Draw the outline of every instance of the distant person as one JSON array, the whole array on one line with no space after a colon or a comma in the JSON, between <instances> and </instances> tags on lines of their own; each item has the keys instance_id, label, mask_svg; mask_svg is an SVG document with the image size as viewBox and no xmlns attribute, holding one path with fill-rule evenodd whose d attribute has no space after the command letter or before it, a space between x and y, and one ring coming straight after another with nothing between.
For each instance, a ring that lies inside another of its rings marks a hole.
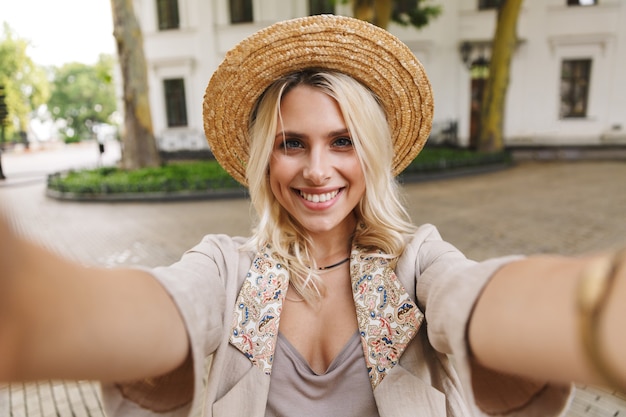
<instances>
[{"instance_id":1,"label":"distant person","mask_svg":"<svg viewBox=\"0 0 626 417\"><path fill-rule=\"evenodd\" d=\"M100 125L95 125L93 129L96 136L96 140L98 145L98 165L102 167L103 161L103 155L105 152L105 148L106 136L102 129Z\"/></svg>"},{"instance_id":2,"label":"distant person","mask_svg":"<svg viewBox=\"0 0 626 417\"><path fill-rule=\"evenodd\" d=\"M578 258L555 256L509 257L473 262L444 240L433 225L414 226L401 202L396 177L419 153L429 134L433 113L433 94L422 65L405 45L382 29L352 18L324 15L279 22L252 35L229 52L208 83L203 106L205 132L215 157L235 179L247 186L258 217L250 238L208 235L173 265L151 269L100 269L73 263L24 240L0 221L0 380L15 381L45 378L101 380L108 416L557 416L569 402L572 381L626 388L626 339L623 320L626 315L626 262L624 252L596 254Z\"/></svg>"}]
</instances>

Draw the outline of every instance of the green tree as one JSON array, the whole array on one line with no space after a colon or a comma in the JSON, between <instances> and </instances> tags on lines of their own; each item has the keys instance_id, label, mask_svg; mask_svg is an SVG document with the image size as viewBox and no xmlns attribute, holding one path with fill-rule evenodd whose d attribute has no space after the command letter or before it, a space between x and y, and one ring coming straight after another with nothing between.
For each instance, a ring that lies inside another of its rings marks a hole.
<instances>
[{"instance_id":1,"label":"green tree","mask_svg":"<svg viewBox=\"0 0 626 417\"><path fill-rule=\"evenodd\" d=\"M491 58L489 66L489 76L486 83L481 105L480 127L477 146L477 150L487 152L498 152L504 148L503 129L506 98L510 76L510 66L512 55L515 50L518 41L517 32L517 22L523 0L501 0L498 8L496 29L493 40Z\"/></svg>"},{"instance_id":2,"label":"green tree","mask_svg":"<svg viewBox=\"0 0 626 417\"><path fill-rule=\"evenodd\" d=\"M27 54L29 44L27 40L17 37L8 24L4 23L0 41L0 85L4 88L5 102L8 115L5 120L3 132L6 138L17 138L19 132L26 132L32 112L47 101L49 94L49 84L44 69L36 65Z\"/></svg>"},{"instance_id":3,"label":"green tree","mask_svg":"<svg viewBox=\"0 0 626 417\"><path fill-rule=\"evenodd\" d=\"M390 21L398 23L402 25L410 25L419 29L427 25L429 21L441 14L441 6L431 4L430 0L342 0L342 3L349 3L351 4L354 17L364 20L386 29Z\"/></svg>"},{"instance_id":4,"label":"green tree","mask_svg":"<svg viewBox=\"0 0 626 417\"><path fill-rule=\"evenodd\" d=\"M134 10L132 0L111 0L113 16L114 30L123 83L124 121L124 130L122 136L123 147L122 156L122 166L126 169L136 169L144 167L154 167L160 165L160 159L153 131L147 79L147 66L143 46L143 37Z\"/></svg>"},{"instance_id":5,"label":"green tree","mask_svg":"<svg viewBox=\"0 0 626 417\"><path fill-rule=\"evenodd\" d=\"M65 64L52 70L52 93L47 107L55 120L61 120L65 122L60 129L66 141L77 141L93 137L93 127L100 123L111 123L110 117L116 110L115 88L113 80L114 57L102 54L95 65L89 65L75 62Z\"/></svg>"}]
</instances>

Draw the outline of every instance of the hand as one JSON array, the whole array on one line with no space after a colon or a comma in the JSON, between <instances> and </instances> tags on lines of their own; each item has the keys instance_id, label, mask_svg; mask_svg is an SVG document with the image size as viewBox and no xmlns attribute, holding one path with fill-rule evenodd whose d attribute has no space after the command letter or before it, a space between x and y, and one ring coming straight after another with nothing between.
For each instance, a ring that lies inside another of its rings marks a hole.
<instances>
[{"instance_id":1,"label":"hand","mask_svg":"<svg viewBox=\"0 0 626 417\"><path fill-rule=\"evenodd\" d=\"M9 320L12 300L12 289L15 278L15 253L17 252L18 240L15 234L11 229L5 216L0 211L0 382L3 375L11 375L13 371L11 367L14 361L9 358L13 358L15 347L11 337L12 333L12 324Z\"/></svg>"},{"instance_id":2,"label":"hand","mask_svg":"<svg viewBox=\"0 0 626 417\"><path fill-rule=\"evenodd\" d=\"M17 240L15 235L11 229L5 216L0 211L0 313L3 305L5 307L8 292L5 288L8 284L9 277L13 268L14 251L16 250Z\"/></svg>"}]
</instances>

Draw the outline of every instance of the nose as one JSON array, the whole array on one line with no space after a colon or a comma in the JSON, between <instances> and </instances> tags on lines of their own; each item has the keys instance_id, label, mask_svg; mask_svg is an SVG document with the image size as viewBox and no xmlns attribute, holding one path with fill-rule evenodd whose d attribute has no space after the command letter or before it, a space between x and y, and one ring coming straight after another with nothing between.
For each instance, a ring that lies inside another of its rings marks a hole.
<instances>
[{"instance_id":1,"label":"nose","mask_svg":"<svg viewBox=\"0 0 626 417\"><path fill-rule=\"evenodd\" d=\"M324 150L319 147L312 147L309 152L306 164L303 171L303 175L305 179L316 185L323 185L330 177L330 171L331 169L329 161L329 157Z\"/></svg>"}]
</instances>

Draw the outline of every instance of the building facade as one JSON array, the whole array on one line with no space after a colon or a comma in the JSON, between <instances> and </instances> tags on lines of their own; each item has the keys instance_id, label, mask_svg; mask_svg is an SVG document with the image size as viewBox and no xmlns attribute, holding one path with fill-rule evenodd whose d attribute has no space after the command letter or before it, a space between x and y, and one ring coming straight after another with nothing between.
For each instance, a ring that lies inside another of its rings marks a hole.
<instances>
[{"instance_id":1,"label":"building facade","mask_svg":"<svg viewBox=\"0 0 626 417\"><path fill-rule=\"evenodd\" d=\"M513 54L504 123L505 144L509 146L588 146L626 144L626 24L626 0L524 0L517 27L519 41ZM350 15L350 7L324 0L135 0L135 9L142 28L149 75L150 97L155 132L161 149L165 151L206 149L202 117L202 100L208 80L228 50L245 37L276 21L325 12ZM477 106L488 72L491 44L496 24L496 0L433 0L443 8L442 14L420 30L391 23L388 29L407 44L424 65L432 83L435 99L433 141L444 131L453 131L459 146L472 146L478 126Z\"/></svg>"}]
</instances>

